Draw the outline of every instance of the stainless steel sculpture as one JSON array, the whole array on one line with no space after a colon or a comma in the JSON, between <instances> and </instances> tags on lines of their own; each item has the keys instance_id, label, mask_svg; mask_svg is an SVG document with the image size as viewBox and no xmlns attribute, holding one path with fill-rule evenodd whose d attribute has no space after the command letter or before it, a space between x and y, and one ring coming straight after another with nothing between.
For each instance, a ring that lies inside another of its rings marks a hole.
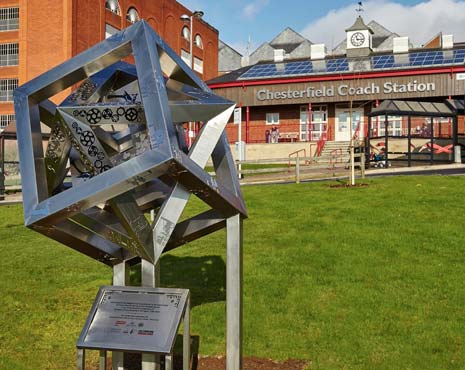
<instances>
[{"instance_id":1,"label":"stainless steel sculpture","mask_svg":"<svg viewBox=\"0 0 465 370\"><path fill-rule=\"evenodd\" d=\"M234 103L215 95L145 22L141 21L16 89L15 100L25 219L26 226L108 265L115 266L137 258L156 264L162 253L225 227L229 228L227 243L232 265L227 261L229 284L233 298L228 297L228 333L235 359L228 355L231 364L240 367L240 328L229 329L240 324L241 306L241 245L242 219L247 215L224 128L234 109ZM180 217L192 193L210 206L211 210L181 222ZM200 132L191 148L187 148L182 122L203 121ZM79 84L77 89L57 107L50 99L58 93ZM41 122L49 127L52 133L44 153L42 142ZM216 176L211 176L203 169L211 157ZM152 225L145 216L145 212L156 209L156 217ZM120 61L133 54L135 65Z\"/></svg>"}]
</instances>

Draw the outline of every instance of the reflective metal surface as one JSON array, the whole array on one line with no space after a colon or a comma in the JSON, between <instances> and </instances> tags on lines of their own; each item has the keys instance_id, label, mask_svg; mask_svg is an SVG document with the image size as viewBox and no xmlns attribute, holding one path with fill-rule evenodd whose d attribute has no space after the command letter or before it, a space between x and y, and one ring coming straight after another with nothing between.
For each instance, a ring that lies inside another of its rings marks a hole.
<instances>
[{"instance_id":1,"label":"reflective metal surface","mask_svg":"<svg viewBox=\"0 0 465 370\"><path fill-rule=\"evenodd\" d=\"M23 190L25 220L27 226L108 265L115 265L138 257L156 264L163 252L196 239L225 226L227 218L239 214L243 217L247 215L224 129L235 107L234 103L213 94L205 84L167 45L143 20L16 89L15 104ZM213 209L179 223L180 217L192 193ZM183 123L188 121L202 122L200 133L190 148L186 145ZM78 86L61 104L56 105L49 100L62 90ZM42 142L41 122L50 127L51 133L45 151ZM211 158L217 176L210 175L203 169ZM156 213L154 222L150 224L145 213L153 209ZM120 61L133 54L135 65Z\"/></svg>"},{"instance_id":2,"label":"reflective metal surface","mask_svg":"<svg viewBox=\"0 0 465 370\"><path fill-rule=\"evenodd\" d=\"M172 353L177 332L186 308L189 294L188 290L179 289L128 287L102 287L100 289L77 344L78 349L92 349L130 351L142 353L159 353L168 354Z\"/></svg>"}]
</instances>

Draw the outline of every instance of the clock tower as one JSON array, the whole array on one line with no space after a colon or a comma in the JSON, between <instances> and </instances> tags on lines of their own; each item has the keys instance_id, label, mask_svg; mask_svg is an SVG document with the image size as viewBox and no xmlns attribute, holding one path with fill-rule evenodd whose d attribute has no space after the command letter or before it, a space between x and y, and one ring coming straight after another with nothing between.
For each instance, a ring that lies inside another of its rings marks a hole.
<instances>
[{"instance_id":1,"label":"clock tower","mask_svg":"<svg viewBox=\"0 0 465 370\"><path fill-rule=\"evenodd\" d=\"M347 57L361 57L370 55L372 48L372 36L373 32L370 27L366 25L361 16L358 16L354 24L350 28L346 29L347 45Z\"/></svg>"}]
</instances>

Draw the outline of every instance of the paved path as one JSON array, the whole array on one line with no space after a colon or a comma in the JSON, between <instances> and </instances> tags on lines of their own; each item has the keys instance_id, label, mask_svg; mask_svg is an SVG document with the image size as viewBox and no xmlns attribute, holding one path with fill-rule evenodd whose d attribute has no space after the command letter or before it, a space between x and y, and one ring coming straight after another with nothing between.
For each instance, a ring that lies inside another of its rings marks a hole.
<instances>
[{"instance_id":1,"label":"paved path","mask_svg":"<svg viewBox=\"0 0 465 370\"><path fill-rule=\"evenodd\" d=\"M431 175L435 174L446 175L465 175L465 164L449 164L445 165L434 165L410 167L396 167L369 169L365 172L365 177L371 177L417 175ZM300 182L346 180L349 176L349 171L343 167L330 169L326 168L307 168L302 165L301 177ZM244 179L240 180L241 185L278 184L291 183L295 183L295 176L294 169L287 173L276 173L261 175L247 175ZM12 195L7 195L5 200L0 201L0 206L17 204L22 203L22 198L19 192ZM356 169L356 177L360 179L360 171Z\"/></svg>"}]
</instances>

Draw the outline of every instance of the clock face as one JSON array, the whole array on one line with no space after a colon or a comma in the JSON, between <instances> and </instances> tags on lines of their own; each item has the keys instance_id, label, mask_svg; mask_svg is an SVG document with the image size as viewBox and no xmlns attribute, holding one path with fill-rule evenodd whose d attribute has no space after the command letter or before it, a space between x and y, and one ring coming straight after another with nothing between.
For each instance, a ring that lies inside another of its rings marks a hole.
<instances>
[{"instance_id":1,"label":"clock face","mask_svg":"<svg viewBox=\"0 0 465 370\"><path fill-rule=\"evenodd\" d=\"M352 36L350 40L352 45L358 47L364 44L365 40L365 37L363 33L359 32L355 32Z\"/></svg>"}]
</instances>

